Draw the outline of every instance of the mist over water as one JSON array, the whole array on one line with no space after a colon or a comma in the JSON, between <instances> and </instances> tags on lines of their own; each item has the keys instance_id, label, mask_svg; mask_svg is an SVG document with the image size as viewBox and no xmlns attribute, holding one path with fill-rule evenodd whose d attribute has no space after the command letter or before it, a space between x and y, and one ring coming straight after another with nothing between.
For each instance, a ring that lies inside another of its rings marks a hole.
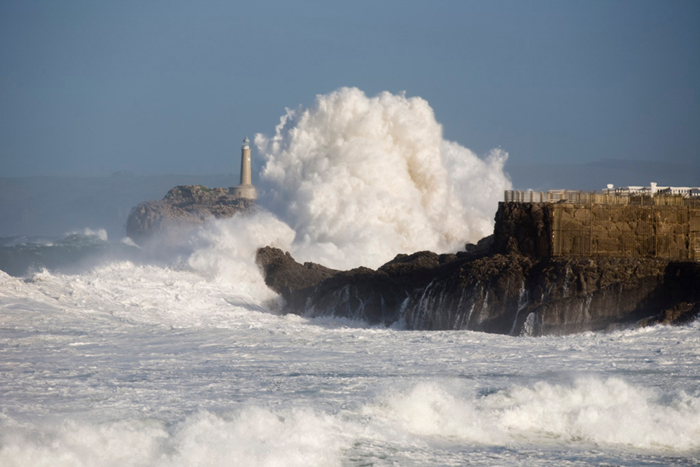
<instances>
[{"instance_id":1,"label":"mist over water","mask_svg":"<svg viewBox=\"0 0 700 467\"><path fill-rule=\"evenodd\" d=\"M504 190L512 187L503 169L508 154L496 148L484 159L456 143L444 140L441 127L427 101L419 97L408 98L403 94L395 95L385 92L370 98L357 88L343 88L327 95L318 95L312 107L287 110L273 136L256 135L255 142L265 162L260 174L263 196L260 202L290 225L295 232L294 254L303 260L311 260L337 268L347 268L359 266L377 267L398 254L428 249L439 252L453 252L492 233L494 213Z\"/></svg>"}]
</instances>

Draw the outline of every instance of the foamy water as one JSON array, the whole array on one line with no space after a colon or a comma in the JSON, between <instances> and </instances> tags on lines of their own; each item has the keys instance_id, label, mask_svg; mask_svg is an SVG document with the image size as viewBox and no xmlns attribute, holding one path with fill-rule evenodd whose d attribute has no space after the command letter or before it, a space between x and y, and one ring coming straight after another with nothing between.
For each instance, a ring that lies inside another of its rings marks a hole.
<instances>
[{"instance_id":1,"label":"foamy water","mask_svg":"<svg viewBox=\"0 0 700 467\"><path fill-rule=\"evenodd\" d=\"M169 267L116 261L76 274L42 272L23 280L0 273L0 382L3 410L0 420L0 466L45 465L72 466L301 465L549 465L598 463L659 465L700 460L700 326L541 338L518 338L469 332L420 332L368 327L363 323L334 319L315 320L274 314L274 297L256 295L257 281L230 283L226 271L213 262L209 273L181 264ZM206 247L192 255L194 266L203 268Z\"/></svg>"}]
</instances>

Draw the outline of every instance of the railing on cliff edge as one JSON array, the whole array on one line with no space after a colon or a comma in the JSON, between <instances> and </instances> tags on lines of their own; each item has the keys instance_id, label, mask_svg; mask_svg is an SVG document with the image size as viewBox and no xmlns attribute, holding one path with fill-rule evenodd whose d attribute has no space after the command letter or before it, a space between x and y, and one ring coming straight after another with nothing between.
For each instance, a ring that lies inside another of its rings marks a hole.
<instances>
[{"instance_id":1,"label":"railing on cliff edge","mask_svg":"<svg viewBox=\"0 0 700 467\"><path fill-rule=\"evenodd\" d=\"M525 190L504 190L504 202L539 203L554 203L565 202L581 204L626 205L647 205L651 206L668 205L686 205L700 207L700 195L686 195L659 193L653 195L615 191L606 192L569 190L564 189L560 190L539 191Z\"/></svg>"}]
</instances>

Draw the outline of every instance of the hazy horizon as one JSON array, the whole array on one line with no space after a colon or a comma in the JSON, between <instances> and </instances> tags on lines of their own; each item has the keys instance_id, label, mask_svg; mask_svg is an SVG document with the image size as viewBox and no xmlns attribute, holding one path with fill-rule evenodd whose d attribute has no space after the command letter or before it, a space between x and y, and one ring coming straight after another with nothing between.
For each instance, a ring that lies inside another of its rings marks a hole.
<instances>
[{"instance_id":1,"label":"hazy horizon","mask_svg":"<svg viewBox=\"0 0 700 467\"><path fill-rule=\"evenodd\" d=\"M157 174L115 173L108 176L52 176L0 177L0 237L20 235L57 236L86 228L106 230L110 239L119 239L125 236L125 222L130 210L141 202L162 199L169 189L177 185L198 184L213 187L226 187L238 185L239 173L217 174ZM504 172L509 176L515 189L547 190L552 189L600 190L610 182L617 186L646 185L653 181L662 185L685 186L697 186L700 164L669 164L651 161L621 161L609 160L577 164L505 164ZM254 173L254 182L259 183L258 174Z\"/></svg>"}]
</instances>

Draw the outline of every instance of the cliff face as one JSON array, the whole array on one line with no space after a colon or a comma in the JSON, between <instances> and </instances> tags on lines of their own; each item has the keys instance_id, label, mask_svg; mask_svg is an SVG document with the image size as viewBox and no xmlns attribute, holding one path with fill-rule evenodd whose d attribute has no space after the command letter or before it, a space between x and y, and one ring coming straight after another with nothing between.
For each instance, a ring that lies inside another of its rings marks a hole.
<instances>
[{"instance_id":1,"label":"cliff face","mask_svg":"<svg viewBox=\"0 0 700 467\"><path fill-rule=\"evenodd\" d=\"M650 259L547 259L537 260L513 253L507 255L497 254L461 253L457 255L439 255L429 252L420 252L409 256L401 255L378 269L359 268L343 272L327 270L305 281L288 279L322 267L308 263L302 266L280 250L267 247L259 251L258 262L264 272L267 284L285 298L287 312L312 316L331 315L363 320L373 324L389 325L395 322L404 322L409 329L426 330L455 330L462 329L514 335L564 334L608 329L639 324L687 322L700 312L700 263Z\"/></svg>"},{"instance_id":2,"label":"cliff face","mask_svg":"<svg viewBox=\"0 0 700 467\"><path fill-rule=\"evenodd\" d=\"M496 216L495 234L496 251L503 253L516 252L537 258L554 256L564 257L649 257L682 260L700 260L700 201L688 200L683 204L673 205L641 204L637 205L593 204L584 204L568 202L550 203L526 203L514 202L500 203Z\"/></svg>"},{"instance_id":3,"label":"cliff face","mask_svg":"<svg viewBox=\"0 0 700 467\"><path fill-rule=\"evenodd\" d=\"M255 201L231 196L225 188L210 189L199 185L176 186L170 190L162 200L144 202L133 208L127 220L127 235L137 242L143 242L155 233L159 231L195 224L200 224L210 217L223 218L232 216L237 213L250 212L255 208Z\"/></svg>"}]
</instances>

